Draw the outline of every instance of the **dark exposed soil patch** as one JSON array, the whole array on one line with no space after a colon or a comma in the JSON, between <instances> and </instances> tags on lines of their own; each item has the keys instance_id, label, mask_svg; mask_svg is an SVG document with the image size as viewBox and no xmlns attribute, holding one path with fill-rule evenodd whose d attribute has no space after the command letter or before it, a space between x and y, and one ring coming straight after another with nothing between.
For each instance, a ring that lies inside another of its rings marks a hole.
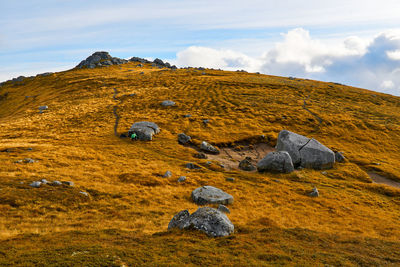
<instances>
[{"instance_id":1,"label":"dark exposed soil patch","mask_svg":"<svg viewBox=\"0 0 400 267\"><path fill-rule=\"evenodd\" d=\"M262 159L267 154L270 152L275 151L275 148L270 146L266 143L259 143L252 145L245 145L238 147L226 147L220 148L220 154L216 155L207 154L208 159L217 161L221 163L227 170L234 169L238 169L239 162L247 157L250 157L253 164L256 165L258 161Z\"/></svg>"},{"instance_id":2,"label":"dark exposed soil patch","mask_svg":"<svg viewBox=\"0 0 400 267\"><path fill-rule=\"evenodd\" d=\"M383 184L394 187L399 188L400 188L400 183L392 180L380 175L373 172L367 172L367 173L373 181L375 183L379 184Z\"/></svg>"}]
</instances>

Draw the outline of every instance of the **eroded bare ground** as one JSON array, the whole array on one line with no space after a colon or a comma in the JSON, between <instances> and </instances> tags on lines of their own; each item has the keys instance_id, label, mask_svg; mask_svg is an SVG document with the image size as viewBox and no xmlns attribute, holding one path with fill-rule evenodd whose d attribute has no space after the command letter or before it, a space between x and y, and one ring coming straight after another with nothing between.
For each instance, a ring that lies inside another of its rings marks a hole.
<instances>
[{"instance_id":1,"label":"eroded bare ground","mask_svg":"<svg viewBox=\"0 0 400 267\"><path fill-rule=\"evenodd\" d=\"M260 143L252 145L247 145L236 147L228 147L220 148L220 154L214 155L207 154L208 159L217 161L224 165L225 169L229 170L234 169L238 169L239 162L247 157L250 157L253 164L256 165L258 161L262 159L267 154L270 152L275 151L275 148L270 146L266 143Z\"/></svg>"},{"instance_id":2,"label":"eroded bare ground","mask_svg":"<svg viewBox=\"0 0 400 267\"><path fill-rule=\"evenodd\" d=\"M394 187L399 188L400 188L400 183L387 178L376 173L372 172L368 172L368 174L373 181L375 183L379 184L383 184Z\"/></svg>"}]
</instances>

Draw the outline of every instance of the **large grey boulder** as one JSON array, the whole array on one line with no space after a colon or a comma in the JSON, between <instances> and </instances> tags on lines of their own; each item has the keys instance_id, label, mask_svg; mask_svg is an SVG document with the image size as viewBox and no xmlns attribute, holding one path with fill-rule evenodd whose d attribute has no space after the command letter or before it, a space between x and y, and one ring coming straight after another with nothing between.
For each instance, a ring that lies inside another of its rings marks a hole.
<instances>
[{"instance_id":1,"label":"large grey boulder","mask_svg":"<svg viewBox=\"0 0 400 267\"><path fill-rule=\"evenodd\" d=\"M294 166L296 167L300 166L306 168L321 169L325 169L332 168L335 161L335 156L334 152L316 140L312 138L312 139L306 137L286 130L283 130L279 133L276 147L277 151L287 151L291 158Z\"/></svg>"},{"instance_id":2,"label":"large grey boulder","mask_svg":"<svg viewBox=\"0 0 400 267\"><path fill-rule=\"evenodd\" d=\"M128 132L129 137L133 132L137 135L138 139L144 141L151 141L154 134L158 134L160 131L160 129L158 125L152 122L143 121L141 122L137 122L133 124Z\"/></svg>"},{"instance_id":3,"label":"large grey boulder","mask_svg":"<svg viewBox=\"0 0 400 267\"><path fill-rule=\"evenodd\" d=\"M289 173L294 171L294 167L292 161L292 160L288 152L284 151L280 151L276 152L271 152L267 154L264 158L257 163L257 169L259 172L268 171L274 172Z\"/></svg>"},{"instance_id":4,"label":"large grey boulder","mask_svg":"<svg viewBox=\"0 0 400 267\"><path fill-rule=\"evenodd\" d=\"M191 195L192 199L195 203L199 205L214 204L223 204L225 205L234 203L233 202L233 196L223 191L222 190L212 186L203 186L194 190Z\"/></svg>"},{"instance_id":5,"label":"large grey boulder","mask_svg":"<svg viewBox=\"0 0 400 267\"><path fill-rule=\"evenodd\" d=\"M218 149L205 141L203 141L200 146L200 149L206 152L214 154L218 154L220 153Z\"/></svg>"},{"instance_id":6,"label":"large grey boulder","mask_svg":"<svg viewBox=\"0 0 400 267\"><path fill-rule=\"evenodd\" d=\"M197 211L190 215L188 211L184 210L175 215L170 222L168 226L168 230L175 228L184 229L193 229L201 231L205 233L211 237L215 237L228 236L234 232L234 226L227 216L219 210L209 207L200 207Z\"/></svg>"}]
</instances>

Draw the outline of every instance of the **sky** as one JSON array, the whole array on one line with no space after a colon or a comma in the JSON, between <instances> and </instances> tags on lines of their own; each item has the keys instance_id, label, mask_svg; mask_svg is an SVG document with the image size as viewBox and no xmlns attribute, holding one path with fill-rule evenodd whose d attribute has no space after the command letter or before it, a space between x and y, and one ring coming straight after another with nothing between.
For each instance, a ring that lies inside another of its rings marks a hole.
<instances>
[{"instance_id":1,"label":"sky","mask_svg":"<svg viewBox=\"0 0 400 267\"><path fill-rule=\"evenodd\" d=\"M27 76L45 72L71 69L84 59L96 51L107 51L113 56L128 59L135 56L151 59L160 58L181 67L187 66L217 68L228 70L244 70L266 74L314 79L345 84L400 96L400 0L341 0L331 1L301 0L248 0L244 1L210 0L195 1L189 0L112 0L81 1L73 0L0 0L0 82L22 75Z\"/></svg>"}]
</instances>

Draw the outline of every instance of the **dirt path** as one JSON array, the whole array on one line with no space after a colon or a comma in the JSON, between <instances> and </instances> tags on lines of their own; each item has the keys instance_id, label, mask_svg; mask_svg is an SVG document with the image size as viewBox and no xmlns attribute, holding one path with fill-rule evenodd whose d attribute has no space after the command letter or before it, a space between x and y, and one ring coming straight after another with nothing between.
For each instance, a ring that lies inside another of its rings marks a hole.
<instances>
[{"instance_id":1,"label":"dirt path","mask_svg":"<svg viewBox=\"0 0 400 267\"><path fill-rule=\"evenodd\" d=\"M383 184L394 187L399 188L400 188L400 183L398 182L396 182L378 174L371 172L367 172L367 173L373 181L375 183L379 184Z\"/></svg>"},{"instance_id":2,"label":"dirt path","mask_svg":"<svg viewBox=\"0 0 400 267\"><path fill-rule=\"evenodd\" d=\"M258 161L262 159L266 154L276 150L272 147L265 143L254 144L253 147L245 146L239 151L233 148L229 147L220 149L220 154L216 155L212 155L208 154L208 159L217 161L224 165L227 170L234 169L238 169L239 162L247 157L250 157L253 164L256 165Z\"/></svg>"}]
</instances>

